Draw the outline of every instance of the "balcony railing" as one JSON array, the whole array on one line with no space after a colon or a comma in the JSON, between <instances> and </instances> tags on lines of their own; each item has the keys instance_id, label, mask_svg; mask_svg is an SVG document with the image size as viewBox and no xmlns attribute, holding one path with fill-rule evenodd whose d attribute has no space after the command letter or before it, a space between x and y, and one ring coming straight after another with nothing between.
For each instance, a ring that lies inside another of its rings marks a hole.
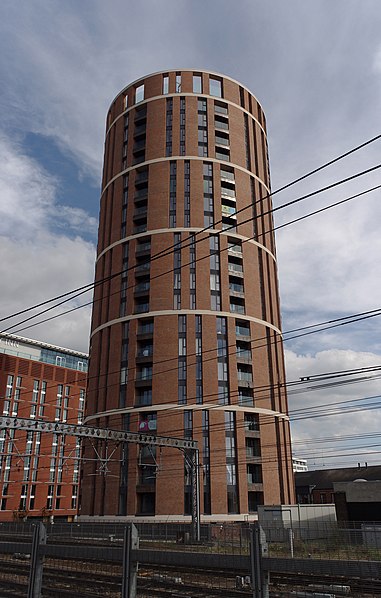
<instances>
[{"instance_id":1,"label":"balcony railing","mask_svg":"<svg viewBox=\"0 0 381 598\"><path fill-rule=\"evenodd\" d=\"M243 305L238 304L230 303L230 311L235 313L244 314L245 312L245 306Z\"/></svg>"},{"instance_id":2,"label":"balcony railing","mask_svg":"<svg viewBox=\"0 0 381 598\"><path fill-rule=\"evenodd\" d=\"M240 273L243 273L243 268L242 264L237 264L230 262L228 262L228 270Z\"/></svg>"}]
</instances>

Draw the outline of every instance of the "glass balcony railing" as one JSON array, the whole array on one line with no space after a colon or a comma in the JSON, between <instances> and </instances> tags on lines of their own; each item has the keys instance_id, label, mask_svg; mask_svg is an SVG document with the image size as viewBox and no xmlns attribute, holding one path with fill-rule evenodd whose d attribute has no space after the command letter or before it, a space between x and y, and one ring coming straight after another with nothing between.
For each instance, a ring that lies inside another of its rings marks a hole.
<instances>
[{"instance_id":1,"label":"glass balcony railing","mask_svg":"<svg viewBox=\"0 0 381 598\"><path fill-rule=\"evenodd\" d=\"M243 268L242 264L237 264L230 262L228 262L228 270L240 273L243 273Z\"/></svg>"}]
</instances>

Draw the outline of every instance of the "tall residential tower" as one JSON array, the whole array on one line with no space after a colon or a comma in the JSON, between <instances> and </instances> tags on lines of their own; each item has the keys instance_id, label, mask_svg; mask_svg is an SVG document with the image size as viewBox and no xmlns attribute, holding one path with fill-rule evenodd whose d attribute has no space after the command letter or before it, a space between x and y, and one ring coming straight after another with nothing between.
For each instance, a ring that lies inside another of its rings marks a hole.
<instances>
[{"instance_id":1,"label":"tall residential tower","mask_svg":"<svg viewBox=\"0 0 381 598\"><path fill-rule=\"evenodd\" d=\"M294 496L277 278L265 117L259 102L246 88L230 78L209 72L185 69L151 74L129 85L116 97L108 111L94 296L86 421L91 425L194 439L199 442L201 463L201 513L207 519L235 519L255 513L259 504L293 502ZM168 517L178 520L190 513L190 479L180 451L130 445L109 461L106 475L97 475L97 463L85 459L82 488L82 515L116 515Z\"/></svg>"}]
</instances>

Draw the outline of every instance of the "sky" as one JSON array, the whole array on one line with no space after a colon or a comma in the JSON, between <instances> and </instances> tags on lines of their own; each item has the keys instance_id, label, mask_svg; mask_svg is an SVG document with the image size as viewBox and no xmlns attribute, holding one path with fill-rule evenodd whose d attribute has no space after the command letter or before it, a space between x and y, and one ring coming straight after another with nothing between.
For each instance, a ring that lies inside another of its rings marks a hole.
<instances>
[{"instance_id":1,"label":"sky","mask_svg":"<svg viewBox=\"0 0 381 598\"><path fill-rule=\"evenodd\" d=\"M381 133L381 13L378 0L235 0L80 0L2 0L0 7L0 229L1 330L14 333L87 352L91 306L27 329L32 322L20 323L31 314L5 320L10 315L93 281L106 112L114 96L128 83L153 71L190 68L218 71L242 82L257 96L266 114L273 191ZM380 308L381 282L379 274L381 203L380 189L283 228L276 233L283 326L284 331ZM313 384L300 384L289 391L290 416L305 415L292 425L295 455L308 457L309 468L355 465L359 462L379 463L381 456L377 438L364 436L380 430L381 413L376 404L381 390L377 376L355 383L312 390ZM288 380L381 364L381 316L285 342ZM380 164L381 141L377 141L273 197L277 227L328 205L381 184L381 168L284 209L282 204ZM316 417L313 406L356 400L327 417ZM89 292L58 309L64 310L92 301ZM342 437L360 434L362 439L342 441Z\"/></svg>"}]
</instances>

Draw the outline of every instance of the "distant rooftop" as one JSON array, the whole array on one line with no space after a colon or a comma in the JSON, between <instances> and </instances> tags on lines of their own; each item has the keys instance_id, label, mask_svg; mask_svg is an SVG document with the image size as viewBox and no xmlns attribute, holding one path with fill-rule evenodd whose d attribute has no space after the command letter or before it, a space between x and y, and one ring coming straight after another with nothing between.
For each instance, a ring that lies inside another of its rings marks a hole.
<instances>
[{"instance_id":1,"label":"distant rooftop","mask_svg":"<svg viewBox=\"0 0 381 598\"><path fill-rule=\"evenodd\" d=\"M296 487L309 486L313 486L317 489L326 489L333 488L333 484L336 482L350 482L358 479L362 479L368 481L372 481L381 480L381 465L368 466L362 465L359 467L343 468L319 470L315 470L295 473L295 481Z\"/></svg>"},{"instance_id":2,"label":"distant rooftop","mask_svg":"<svg viewBox=\"0 0 381 598\"><path fill-rule=\"evenodd\" d=\"M87 372L88 366L88 354L61 347L43 342L24 338L16 335L0 333L0 353L4 353L11 356L23 358L77 370Z\"/></svg>"}]
</instances>

